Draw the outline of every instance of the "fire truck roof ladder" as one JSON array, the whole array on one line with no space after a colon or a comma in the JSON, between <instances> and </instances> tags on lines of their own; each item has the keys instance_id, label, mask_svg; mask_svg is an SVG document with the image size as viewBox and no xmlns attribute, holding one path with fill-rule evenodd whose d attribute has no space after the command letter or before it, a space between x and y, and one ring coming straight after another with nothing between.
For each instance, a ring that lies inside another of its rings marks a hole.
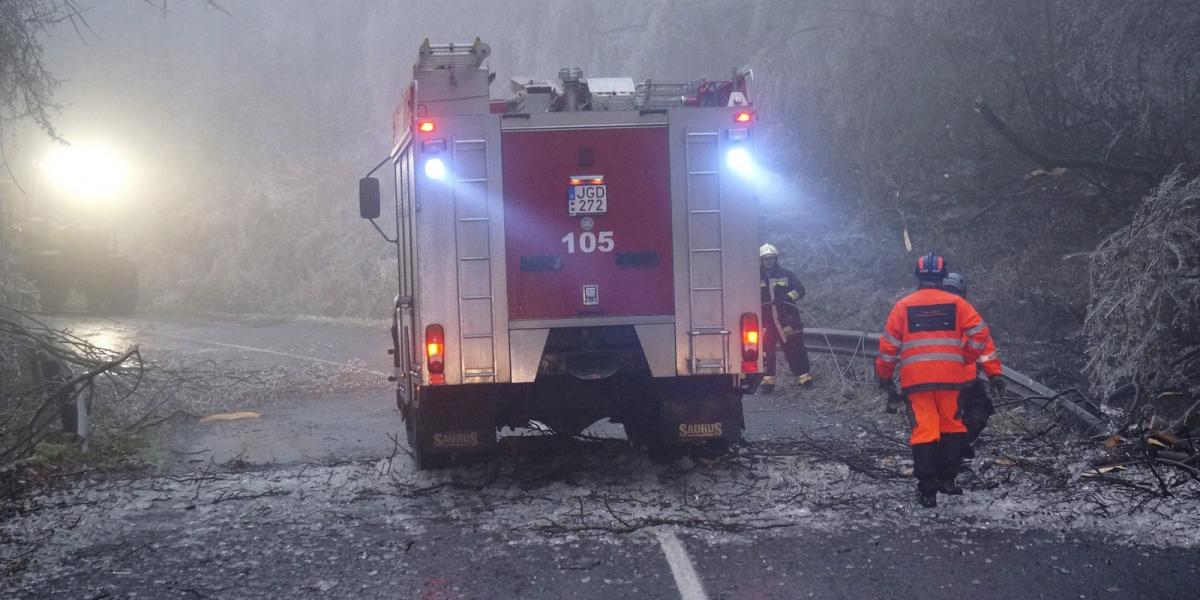
<instances>
[{"instance_id":1,"label":"fire truck roof ladder","mask_svg":"<svg viewBox=\"0 0 1200 600\"><path fill-rule=\"evenodd\" d=\"M416 66L417 70L458 69L472 69L479 68L490 55L491 50L489 45L476 38L473 43L459 43L431 44L427 37L420 47L418 61Z\"/></svg>"},{"instance_id":2,"label":"fire truck roof ladder","mask_svg":"<svg viewBox=\"0 0 1200 600\"><path fill-rule=\"evenodd\" d=\"M695 90L693 85L686 83L667 83L655 82L649 78L635 85L635 105L643 109L676 107L685 105L687 98L694 95Z\"/></svg>"}]
</instances>

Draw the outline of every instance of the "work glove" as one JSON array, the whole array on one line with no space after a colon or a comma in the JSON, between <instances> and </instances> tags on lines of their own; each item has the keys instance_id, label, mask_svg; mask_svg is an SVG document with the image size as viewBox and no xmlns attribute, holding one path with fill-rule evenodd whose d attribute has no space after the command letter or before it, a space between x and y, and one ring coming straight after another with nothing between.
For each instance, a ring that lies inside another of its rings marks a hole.
<instances>
[{"instance_id":1,"label":"work glove","mask_svg":"<svg viewBox=\"0 0 1200 600\"><path fill-rule=\"evenodd\" d=\"M902 403L903 397L899 392L889 386L887 393L887 403L885 407L885 413L890 414L897 414Z\"/></svg>"},{"instance_id":2,"label":"work glove","mask_svg":"<svg viewBox=\"0 0 1200 600\"><path fill-rule=\"evenodd\" d=\"M989 386L994 395L998 397L1002 397L1006 390L1007 384L1003 376L994 376L989 379Z\"/></svg>"},{"instance_id":3,"label":"work glove","mask_svg":"<svg viewBox=\"0 0 1200 600\"><path fill-rule=\"evenodd\" d=\"M898 412L901 401L901 396L890 379L878 379L877 384L880 389L886 392L887 396L887 402L885 408L885 413L894 414Z\"/></svg>"}]
</instances>

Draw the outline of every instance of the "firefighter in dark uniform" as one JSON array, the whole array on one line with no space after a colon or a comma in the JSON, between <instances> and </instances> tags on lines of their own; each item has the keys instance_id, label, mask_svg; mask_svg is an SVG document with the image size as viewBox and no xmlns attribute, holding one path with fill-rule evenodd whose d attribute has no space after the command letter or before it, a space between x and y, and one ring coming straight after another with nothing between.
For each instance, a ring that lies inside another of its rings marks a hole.
<instances>
[{"instance_id":1,"label":"firefighter in dark uniform","mask_svg":"<svg viewBox=\"0 0 1200 600\"><path fill-rule=\"evenodd\" d=\"M781 346L789 367L796 376L796 383L801 386L810 386L812 382L809 360L802 336L803 327L797 302L805 296L805 289L793 273L778 264L778 250L768 242L759 248L760 266L760 284L764 335L763 346L765 350L765 374L760 389L765 393L770 393L775 389L776 359L776 345Z\"/></svg>"},{"instance_id":2,"label":"firefighter in dark uniform","mask_svg":"<svg viewBox=\"0 0 1200 600\"><path fill-rule=\"evenodd\" d=\"M961 420L967 429L967 440L962 452L963 458L975 458L974 445L990 417L994 412L994 405L988 393L987 381L978 370L977 363L967 365L968 371L974 378L970 385L959 392L959 407L962 414ZM964 275L950 271L943 280L942 289L966 299L967 287ZM985 348L985 356L995 355L995 347Z\"/></svg>"}]
</instances>

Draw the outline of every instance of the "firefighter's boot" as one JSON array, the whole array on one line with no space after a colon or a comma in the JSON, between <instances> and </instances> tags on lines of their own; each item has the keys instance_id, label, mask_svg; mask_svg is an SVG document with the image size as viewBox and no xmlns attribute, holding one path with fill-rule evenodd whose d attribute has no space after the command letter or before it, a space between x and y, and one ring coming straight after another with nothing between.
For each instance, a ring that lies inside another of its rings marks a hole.
<instances>
[{"instance_id":1,"label":"firefighter's boot","mask_svg":"<svg viewBox=\"0 0 1200 600\"><path fill-rule=\"evenodd\" d=\"M913 463L914 476L917 480L917 501L922 507L933 508L937 506L936 495L940 487L938 477L938 460L939 450L937 441L912 445Z\"/></svg>"},{"instance_id":2,"label":"firefighter's boot","mask_svg":"<svg viewBox=\"0 0 1200 600\"><path fill-rule=\"evenodd\" d=\"M963 488L957 484L956 480L957 474L953 474L951 475L942 475L939 479L939 485L938 492L949 495L963 495Z\"/></svg>"},{"instance_id":3,"label":"firefighter's boot","mask_svg":"<svg viewBox=\"0 0 1200 600\"><path fill-rule=\"evenodd\" d=\"M948 495L963 495L963 488L957 484L956 480L957 474L953 475L941 475L938 480L938 487L937 492Z\"/></svg>"},{"instance_id":4,"label":"firefighter's boot","mask_svg":"<svg viewBox=\"0 0 1200 600\"><path fill-rule=\"evenodd\" d=\"M927 490L922 488L920 483L918 483L917 494L917 501L919 505L925 508L937 508L937 501L936 490Z\"/></svg>"},{"instance_id":5,"label":"firefighter's boot","mask_svg":"<svg viewBox=\"0 0 1200 600\"><path fill-rule=\"evenodd\" d=\"M775 376L768 375L763 377L762 381L759 387L759 392L765 395L769 395L773 393L776 385Z\"/></svg>"},{"instance_id":6,"label":"firefighter's boot","mask_svg":"<svg viewBox=\"0 0 1200 600\"><path fill-rule=\"evenodd\" d=\"M936 444L938 448L938 476L939 492L950 495L961 495L964 491L956 482L956 478L961 469L963 450L967 445L968 434L962 433L942 433L940 441Z\"/></svg>"},{"instance_id":7,"label":"firefighter's boot","mask_svg":"<svg viewBox=\"0 0 1200 600\"><path fill-rule=\"evenodd\" d=\"M805 373L797 376L796 381L797 385L801 387L811 387L813 384L813 379L811 375L807 373Z\"/></svg>"}]
</instances>

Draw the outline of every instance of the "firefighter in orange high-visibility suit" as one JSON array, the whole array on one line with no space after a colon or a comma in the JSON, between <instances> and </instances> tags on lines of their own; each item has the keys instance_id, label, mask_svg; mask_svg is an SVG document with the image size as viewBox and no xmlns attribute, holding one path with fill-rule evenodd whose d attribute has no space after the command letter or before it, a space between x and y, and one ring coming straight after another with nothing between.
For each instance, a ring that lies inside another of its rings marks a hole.
<instances>
[{"instance_id":1,"label":"firefighter in orange high-visibility suit","mask_svg":"<svg viewBox=\"0 0 1200 600\"><path fill-rule=\"evenodd\" d=\"M900 391L907 396L912 432L910 438L919 502L924 507L935 507L937 492L955 495L963 493L954 481L960 469L962 449L966 441L967 428L962 424L957 395L975 378L967 368L981 358L992 343L987 326L973 306L963 298L942 290L942 281L947 273L946 261L932 252L918 259L915 271L918 281L918 290L898 301L889 314L880 342L875 368L881 387L893 390L893 377L898 375ZM986 373L998 373L991 380L994 386L1002 386L999 360L994 357L982 363Z\"/></svg>"}]
</instances>

